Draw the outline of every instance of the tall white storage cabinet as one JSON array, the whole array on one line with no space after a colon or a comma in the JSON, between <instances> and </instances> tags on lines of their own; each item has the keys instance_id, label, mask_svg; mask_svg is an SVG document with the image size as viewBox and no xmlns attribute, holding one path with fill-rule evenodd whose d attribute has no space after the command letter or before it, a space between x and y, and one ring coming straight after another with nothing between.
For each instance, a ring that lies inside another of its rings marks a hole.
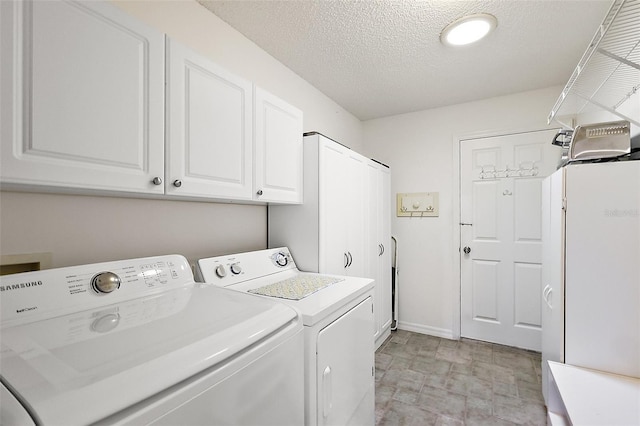
<instances>
[{"instance_id":1,"label":"tall white storage cabinet","mask_svg":"<svg viewBox=\"0 0 640 426\"><path fill-rule=\"evenodd\" d=\"M0 6L1 75L0 85L1 177L3 184L17 183L43 187L90 188L103 190L163 194L163 188L152 183L154 177L162 178L164 172L164 35L129 16L114 6L101 2L22 1L1 1Z\"/></svg>"},{"instance_id":2,"label":"tall white storage cabinet","mask_svg":"<svg viewBox=\"0 0 640 426\"><path fill-rule=\"evenodd\" d=\"M289 246L299 268L304 271L331 274L367 277L375 280L374 302L376 349L390 333L391 317L390 201L390 168L373 161L317 133L305 134L304 143L304 201L303 205L279 206L269 205L268 233L269 247Z\"/></svg>"}]
</instances>

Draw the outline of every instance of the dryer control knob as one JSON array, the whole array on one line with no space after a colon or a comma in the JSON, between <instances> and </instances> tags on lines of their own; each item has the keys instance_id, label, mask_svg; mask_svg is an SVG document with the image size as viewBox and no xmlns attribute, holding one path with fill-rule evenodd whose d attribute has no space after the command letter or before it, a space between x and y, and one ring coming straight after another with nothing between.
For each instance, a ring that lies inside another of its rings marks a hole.
<instances>
[{"instance_id":1,"label":"dryer control knob","mask_svg":"<svg viewBox=\"0 0 640 426\"><path fill-rule=\"evenodd\" d=\"M99 293L110 293L114 291L120 287L121 283L121 279L117 274L110 272L102 272L95 275L91 280L91 285L94 290Z\"/></svg>"},{"instance_id":2,"label":"dryer control knob","mask_svg":"<svg viewBox=\"0 0 640 426\"><path fill-rule=\"evenodd\" d=\"M241 265L237 263L230 265L231 272L235 275L237 275L241 273L242 271Z\"/></svg>"},{"instance_id":3,"label":"dryer control knob","mask_svg":"<svg viewBox=\"0 0 640 426\"><path fill-rule=\"evenodd\" d=\"M226 276L226 271L224 267L224 265L218 265L215 269L215 271L216 275L220 278L222 278Z\"/></svg>"}]
</instances>

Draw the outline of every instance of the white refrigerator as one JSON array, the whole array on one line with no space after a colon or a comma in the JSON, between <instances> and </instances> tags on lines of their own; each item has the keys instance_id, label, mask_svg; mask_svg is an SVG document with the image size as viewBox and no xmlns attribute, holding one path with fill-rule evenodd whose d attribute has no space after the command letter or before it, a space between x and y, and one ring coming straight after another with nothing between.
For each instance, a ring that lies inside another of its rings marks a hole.
<instances>
[{"instance_id":1,"label":"white refrigerator","mask_svg":"<svg viewBox=\"0 0 640 426\"><path fill-rule=\"evenodd\" d=\"M544 398L547 402L548 360L634 377L640 377L640 161L617 161L596 163L570 164L558 170L543 181L543 269L542 336L542 381Z\"/></svg>"}]
</instances>

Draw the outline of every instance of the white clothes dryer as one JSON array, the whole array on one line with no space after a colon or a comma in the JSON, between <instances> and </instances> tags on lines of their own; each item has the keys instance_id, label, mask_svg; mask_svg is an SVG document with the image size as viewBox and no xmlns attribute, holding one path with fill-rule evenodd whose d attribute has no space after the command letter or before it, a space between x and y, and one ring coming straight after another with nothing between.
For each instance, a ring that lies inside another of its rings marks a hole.
<instances>
[{"instance_id":1,"label":"white clothes dryer","mask_svg":"<svg viewBox=\"0 0 640 426\"><path fill-rule=\"evenodd\" d=\"M259 297L196 283L189 264L183 256L171 255L54 269L0 277L0 382L0 424L66 424L138 424L193 425L214 424L237 425L300 425L304 420L303 325L298 313L285 304Z\"/></svg>"},{"instance_id":2,"label":"white clothes dryer","mask_svg":"<svg viewBox=\"0 0 640 426\"><path fill-rule=\"evenodd\" d=\"M300 312L303 318L305 338L305 425L375 425L375 395L373 291L374 283L372 279L341 276L333 276L302 272L298 270L288 248L277 248L201 259L197 262L196 275L197 280L239 291L252 293L283 301Z\"/></svg>"}]
</instances>

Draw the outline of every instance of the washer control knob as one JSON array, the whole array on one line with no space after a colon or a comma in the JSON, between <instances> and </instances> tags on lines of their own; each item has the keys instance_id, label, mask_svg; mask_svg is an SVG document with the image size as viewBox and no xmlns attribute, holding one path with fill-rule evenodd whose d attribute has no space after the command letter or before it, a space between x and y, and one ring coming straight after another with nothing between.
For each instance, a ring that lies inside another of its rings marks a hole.
<instances>
[{"instance_id":1,"label":"washer control knob","mask_svg":"<svg viewBox=\"0 0 640 426\"><path fill-rule=\"evenodd\" d=\"M91 285L94 290L98 293L110 293L114 291L120 287L121 283L121 279L117 274L110 272L102 272L95 275L91 280Z\"/></svg>"},{"instance_id":2,"label":"washer control knob","mask_svg":"<svg viewBox=\"0 0 640 426\"><path fill-rule=\"evenodd\" d=\"M237 263L230 265L230 269L233 274L236 275L240 274L242 271L241 265Z\"/></svg>"},{"instance_id":3,"label":"washer control knob","mask_svg":"<svg viewBox=\"0 0 640 426\"><path fill-rule=\"evenodd\" d=\"M275 259L276 264L282 267L286 266L288 263L288 259L287 254L283 252L280 252L276 254Z\"/></svg>"},{"instance_id":4,"label":"washer control knob","mask_svg":"<svg viewBox=\"0 0 640 426\"><path fill-rule=\"evenodd\" d=\"M222 278L226 276L226 271L224 265L218 265L215 269L215 271L216 275L220 278Z\"/></svg>"}]
</instances>

